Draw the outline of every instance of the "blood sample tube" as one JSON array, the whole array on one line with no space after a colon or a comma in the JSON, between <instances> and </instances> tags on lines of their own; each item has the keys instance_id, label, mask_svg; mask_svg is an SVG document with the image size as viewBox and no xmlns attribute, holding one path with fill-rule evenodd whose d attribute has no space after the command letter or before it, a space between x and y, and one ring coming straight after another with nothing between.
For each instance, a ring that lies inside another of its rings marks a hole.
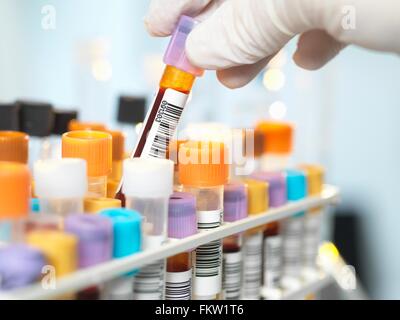
<instances>
[{"instance_id":1,"label":"blood sample tube","mask_svg":"<svg viewBox=\"0 0 400 320\"><path fill-rule=\"evenodd\" d=\"M197 233L196 200L194 196L188 193L176 192L170 197L168 209L168 237L175 239L182 239ZM165 300L191 300L192 292L192 271L193 258L192 254L193 250L180 253L167 259L166 286L165 291L166 289Z\"/></svg>"},{"instance_id":2,"label":"blood sample tube","mask_svg":"<svg viewBox=\"0 0 400 320\"><path fill-rule=\"evenodd\" d=\"M51 138L52 142L52 158L57 159L61 158L61 138L63 134L69 131L68 126L70 121L77 119L78 115L78 112L74 110L54 110L54 125Z\"/></svg>"},{"instance_id":3,"label":"blood sample tube","mask_svg":"<svg viewBox=\"0 0 400 320\"><path fill-rule=\"evenodd\" d=\"M280 232L280 225L278 221L269 223L265 227L264 233L263 268L263 287L262 289L264 298L269 299L279 299L281 296L280 284L282 269L282 236ZM276 208L284 205L287 201L286 178L284 174L280 172L258 172L250 176L254 179L268 182L269 186L269 207Z\"/></svg>"},{"instance_id":4,"label":"blood sample tube","mask_svg":"<svg viewBox=\"0 0 400 320\"><path fill-rule=\"evenodd\" d=\"M0 249L0 292L19 288L35 282L42 276L42 268L47 264L44 255L39 250L24 244L12 244Z\"/></svg>"},{"instance_id":5,"label":"blood sample tube","mask_svg":"<svg viewBox=\"0 0 400 320\"><path fill-rule=\"evenodd\" d=\"M264 136L264 144L263 142L264 149L263 154L261 157L261 169L264 171L277 171L286 169L288 166L292 149L293 131L293 126L288 123L272 121L262 121L256 126L256 130L261 132Z\"/></svg>"},{"instance_id":6,"label":"blood sample tube","mask_svg":"<svg viewBox=\"0 0 400 320\"><path fill-rule=\"evenodd\" d=\"M166 66L160 82L159 89L144 122L136 147L131 157L145 157L149 156L159 158L165 158L168 147L179 121L195 79L198 76L202 76L203 70L190 64L185 53L185 45L187 36L196 25L196 21L189 17L182 15L173 34L163 59ZM118 190L120 191L122 185L122 181Z\"/></svg>"},{"instance_id":7,"label":"blood sample tube","mask_svg":"<svg viewBox=\"0 0 400 320\"><path fill-rule=\"evenodd\" d=\"M111 220L101 215L91 215L78 214L74 215L70 215L65 219L64 226L65 231L76 236L78 240L78 268L86 268L112 259L113 237L113 226ZM96 300L100 299L100 289L96 286L94 286L78 292L77 296L78 300Z\"/></svg>"},{"instance_id":8,"label":"blood sample tube","mask_svg":"<svg viewBox=\"0 0 400 320\"><path fill-rule=\"evenodd\" d=\"M145 120L140 137L133 155L134 157L149 156L164 158L168 147L169 142L174 132L179 120L196 76L203 75L203 70L192 65L187 59L185 52L185 45L187 36L194 27L196 23L194 19L182 15L172 36L166 52L164 56L164 63L167 65L160 82L160 87L153 104Z\"/></svg>"},{"instance_id":9,"label":"blood sample tube","mask_svg":"<svg viewBox=\"0 0 400 320\"><path fill-rule=\"evenodd\" d=\"M113 258L121 258L140 252L142 247L142 239L141 232L142 216L137 211L121 208L119 209L110 209L104 210L99 214L112 220L113 228ZM125 274L106 282L103 289L102 295L102 299L107 300L132 300L134 291L134 282L133 277L137 274L138 270L133 270Z\"/></svg>"},{"instance_id":10,"label":"blood sample tube","mask_svg":"<svg viewBox=\"0 0 400 320\"><path fill-rule=\"evenodd\" d=\"M84 212L87 213L92 213L94 214L106 209L117 208L121 208L121 202L119 199L109 198L85 198L84 201Z\"/></svg>"},{"instance_id":11,"label":"blood sample tube","mask_svg":"<svg viewBox=\"0 0 400 320\"><path fill-rule=\"evenodd\" d=\"M78 258L78 252L77 248L78 240L75 236L61 231L51 230L35 230L28 233L26 237L26 242L33 247L38 248L44 255L48 263L48 267L43 271L46 271L44 275L45 279L42 283L43 289L52 289L56 288L56 279L72 273L77 270ZM72 299L75 297L73 293L58 297L58 299Z\"/></svg>"},{"instance_id":12,"label":"blood sample tube","mask_svg":"<svg viewBox=\"0 0 400 320\"><path fill-rule=\"evenodd\" d=\"M321 238L321 226L324 207L316 207L309 209L304 218L303 259L303 276L306 280L315 278L318 275L316 262ZM324 180L324 168L318 165L307 164L303 164L298 167L306 173L308 192L308 196L313 196L318 195L322 192Z\"/></svg>"},{"instance_id":13,"label":"blood sample tube","mask_svg":"<svg viewBox=\"0 0 400 320\"><path fill-rule=\"evenodd\" d=\"M243 250L244 254L244 262L243 266L244 270L243 293L243 299L256 300L260 299L262 280L262 265L263 259L262 255L263 235L264 226L261 226L245 231ZM248 215L251 216L265 213L268 208L269 197L268 196L268 183L250 179L244 179L248 189Z\"/></svg>"},{"instance_id":14,"label":"blood sample tube","mask_svg":"<svg viewBox=\"0 0 400 320\"><path fill-rule=\"evenodd\" d=\"M50 136L54 125L54 112L53 107L51 104L43 102L27 101L16 101L17 104L20 109L20 130L26 133L30 136L29 157L29 162L31 169L35 161L41 159L50 159L52 154L52 149Z\"/></svg>"},{"instance_id":15,"label":"blood sample tube","mask_svg":"<svg viewBox=\"0 0 400 320\"><path fill-rule=\"evenodd\" d=\"M6 161L17 162L27 164L28 160L28 147L29 139L28 135L22 132L14 131L0 131L0 161Z\"/></svg>"},{"instance_id":16,"label":"blood sample tube","mask_svg":"<svg viewBox=\"0 0 400 320\"><path fill-rule=\"evenodd\" d=\"M223 187L227 182L229 174L229 166L225 161L226 150L223 143L188 141L180 147L179 174L179 181L183 186L183 190L193 194L196 198L196 205L198 225L199 232L203 232L220 226L222 221L223 209ZM222 293L222 240L216 240L196 248L196 261L193 288L194 299L215 299Z\"/></svg>"},{"instance_id":17,"label":"blood sample tube","mask_svg":"<svg viewBox=\"0 0 400 320\"><path fill-rule=\"evenodd\" d=\"M304 218L305 212L301 211L290 217L282 220L281 224L283 240L283 249L282 253L283 259L283 277L281 282L283 289L290 290L298 288L301 284L302 258L304 223ZM307 194L307 183L305 175L302 171L296 170L286 170L287 197L288 201L296 201L305 198Z\"/></svg>"},{"instance_id":18,"label":"blood sample tube","mask_svg":"<svg viewBox=\"0 0 400 320\"><path fill-rule=\"evenodd\" d=\"M240 299L242 295L243 269L243 256L242 252L243 238L242 233L230 236L223 239L223 284L224 298L227 300L236 300ZM247 193L246 184L237 182L224 185L224 222L234 222L247 217Z\"/></svg>"},{"instance_id":19,"label":"blood sample tube","mask_svg":"<svg viewBox=\"0 0 400 320\"><path fill-rule=\"evenodd\" d=\"M81 131L73 131L65 133L62 138L62 158L81 158L87 161L88 191L87 195L89 197L106 197L107 193L107 177L110 173L112 168L112 138L110 134L105 132L86 130Z\"/></svg>"},{"instance_id":20,"label":"blood sample tube","mask_svg":"<svg viewBox=\"0 0 400 320\"><path fill-rule=\"evenodd\" d=\"M35 190L36 194L39 199L40 213L56 214L63 217L73 213L83 213L83 199L87 191L87 176L86 163L83 159L65 158L61 159L40 160L35 163L34 168Z\"/></svg>"},{"instance_id":21,"label":"blood sample tube","mask_svg":"<svg viewBox=\"0 0 400 320\"><path fill-rule=\"evenodd\" d=\"M14 162L0 162L0 244L8 243L12 241L21 241L23 237L23 219L26 218L30 210L30 174L27 166L23 164Z\"/></svg>"},{"instance_id":22,"label":"blood sample tube","mask_svg":"<svg viewBox=\"0 0 400 320\"><path fill-rule=\"evenodd\" d=\"M167 240L167 228L168 206L169 198L173 192L173 164L172 160L152 158L133 158L124 161L124 184L123 188L126 199L126 207L137 211L144 217L143 226L143 250L157 248ZM165 258L143 267L135 278L135 299L142 300L161 300L164 298L165 272Z\"/></svg>"}]
</instances>

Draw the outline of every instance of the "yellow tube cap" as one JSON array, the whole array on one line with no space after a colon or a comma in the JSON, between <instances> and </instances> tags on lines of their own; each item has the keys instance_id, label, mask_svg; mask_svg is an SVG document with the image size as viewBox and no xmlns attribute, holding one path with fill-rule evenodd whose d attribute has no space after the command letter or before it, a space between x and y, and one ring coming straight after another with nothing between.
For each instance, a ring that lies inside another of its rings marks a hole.
<instances>
[{"instance_id":1,"label":"yellow tube cap","mask_svg":"<svg viewBox=\"0 0 400 320\"><path fill-rule=\"evenodd\" d=\"M28 160L28 145L29 139L28 135L22 132L14 131L0 131L0 161L7 161L18 162L26 164Z\"/></svg>"},{"instance_id":2,"label":"yellow tube cap","mask_svg":"<svg viewBox=\"0 0 400 320\"><path fill-rule=\"evenodd\" d=\"M105 209L114 208L121 208L121 200L112 198L88 198L84 199L84 211L87 213L97 213Z\"/></svg>"},{"instance_id":3,"label":"yellow tube cap","mask_svg":"<svg viewBox=\"0 0 400 320\"><path fill-rule=\"evenodd\" d=\"M87 164L87 172L89 177L107 176L111 172L112 166L112 138L110 134L106 132L94 131L86 130L88 131L73 131L63 134L62 139L62 158L80 158L86 160Z\"/></svg>"},{"instance_id":4,"label":"yellow tube cap","mask_svg":"<svg viewBox=\"0 0 400 320\"><path fill-rule=\"evenodd\" d=\"M249 179L244 179L245 184L246 183L248 191L248 215L255 215L263 213L268 209L269 202L268 191L268 183L261 181Z\"/></svg>"},{"instance_id":5,"label":"yellow tube cap","mask_svg":"<svg viewBox=\"0 0 400 320\"><path fill-rule=\"evenodd\" d=\"M55 268L56 277L60 277L74 272L77 268L77 245L78 241L76 237L70 234L59 231L51 230L35 230L27 234L27 243L37 248L43 252L49 264Z\"/></svg>"},{"instance_id":6,"label":"yellow tube cap","mask_svg":"<svg viewBox=\"0 0 400 320\"><path fill-rule=\"evenodd\" d=\"M315 195L321 193L323 188L325 171L323 167L319 165L311 164L302 164L298 167L306 173L308 189L308 195Z\"/></svg>"},{"instance_id":7,"label":"yellow tube cap","mask_svg":"<svg viewBox=\"0 0 400 320\"><path fill-rule=\"evenodd\" d=\"M107 197L110 198L115 198L116 194L118 190L119 184L119 180L109 179L107 181Z\"/></svg>"}]
</instances>

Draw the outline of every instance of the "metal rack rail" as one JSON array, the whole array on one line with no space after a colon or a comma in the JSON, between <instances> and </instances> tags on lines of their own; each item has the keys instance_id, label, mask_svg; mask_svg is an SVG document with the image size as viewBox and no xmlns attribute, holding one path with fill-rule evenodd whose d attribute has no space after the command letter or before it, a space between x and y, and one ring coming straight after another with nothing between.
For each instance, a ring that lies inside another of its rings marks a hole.
<instances>
[{"instance_id":1,"label":"metal rack rail","mask_svg":"<svg viewBox=\"0 0 400 320\"><path fill-rule=\"evenodd\" d=\"M338 188L330 185L325 185L323 191L320 195L309 197L300 201L292 202L278 208L273 208L260 215L249 217L233 223L225 223L220 227L197 234L187 238L178 240L174 239L170 239L164 244L158 248L149 250L120 259L116 259L88 268L79 270L72 274L57 280L56 289L44 289L40 283L33 284L27 287L16 289L11 291L6 294L0 295L0 299L43 299L55 297L99 284L125 273L135 268L141 267L159 259L166 258L189 249L197 247L217 239L219 239L262 225L289 217L297 212L306 210L313 207L335 204L339 201L340 194Z\"/></svg>"}]
</instances>

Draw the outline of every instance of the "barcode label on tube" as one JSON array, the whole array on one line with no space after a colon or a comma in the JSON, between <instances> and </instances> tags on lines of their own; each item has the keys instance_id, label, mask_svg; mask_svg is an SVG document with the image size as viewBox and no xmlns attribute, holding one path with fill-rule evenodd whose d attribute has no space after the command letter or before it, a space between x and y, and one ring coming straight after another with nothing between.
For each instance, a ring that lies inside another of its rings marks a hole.
<instances>
[{"instance_id":1,"label":"barcode label on tube","mask_svg":"<svg viewBox=\"0 0 400 320\"><path fill-rule=\"evenodd\" d=\"M268 288L275 288L279 287L280 283L282 262L282 238L279 234L274 236L269 236L264 239L264 286Z\"/></svg>"},{"instance_id":2,"label":"barcode label on tube","mask_svg":"<svg viewBox=\"0 0 400 320\"><path fill-rule=\"evenodd\" d=\"M188 95L172 89L166 89L159 106L158 107L157 113L151 127L150 131L148 132L147 139L141 154L143 156L149 156L159 158L165 158L168 145L174 134L177 126L180 119L186 103Z\"/></svg>"},{"instance_id":3,"label":"barcode label on tube","mask_svg":"<svg viewBox=\"0 0 400 320\"><path fill-rule=\"evenodd\" d=\"M302 246L302 238L304 221L303 217L295 217L286 219L282 223L283 247L283 262L284 274L292 276L298 276L301 270Z\"/></svg>"},{"instance_id":4,"label":"barcode label on tube","mask_svg":"<svg viewBox=\"0 0 400 320\"><path fill-rule=\"evenodd\" d=\"M246 236L244 241L244 245L243 249L244 253L244 280L243 293L244 299L259 299L260 295L261 284L262 274L262 252L263 236L262 232L258 232L258 233Z\"/></svg>"},{"instance_id":5,"label":"barcode label on tube","mask_svg":"<svg viewBox=\"0 0 400 320\"><path fill-rule=\"evenodd\" d=\"M311 212L313 213L308 213L305 217L304 223L303 254L304 263L306 266L315 267L317 254L320 241L320 227L322 215L321 212Z\"/></svg>"},{"instance_id":6,"label":"barcode label on tube","mask_svg":"<svg viewBox=\"0 0 400 320\"><path fill-rule=\"evenodd\" d=\"M222 281L221 275L222 273L222 240L219 239L198 247L196 250L196 263L194 283L194 292L196 296L208 296L217 294L221 291ZM221 210L215 210L211 211L197 211L198 225L199 232L207 232L207 230L220 227L222 214Z\"/></svg>"},{"instance_id":7,"label":"barcode label on tube","mask_svg":"<svg viewBox=\"0 0 400 320\"><path fill-rule=\"evenodd\" d=\"M229 253L223 253L223 287L225 296L224 298L228 300L236 300L240 299L240 294L242 274L242 253L240 250L239 252Z\"/></svg>"},{"instance_id":8,"label":"barcode label on tube","mask_svg":"<svg viewBox=\"0 0 400 320\"><path fill-rule=\"evenodd\" d=\"M135 280L134 287L135 299L140 300L162 300L164 291L164 279L165 267L164 260L161 260L149 265L143 267L137 275L135 275L134 282Z\"/></svg>"},{"instance_id":9,"label":"barcode label on tube","mask_svg":"<svg viewBox=\"0 0 400 320\"><path fill-rule=\"evenodd\" d=\"M181 272L166 272L166 292L165 296L166 300L191 300L191 290L192 270Z\"/></svg>"}]
</instances>

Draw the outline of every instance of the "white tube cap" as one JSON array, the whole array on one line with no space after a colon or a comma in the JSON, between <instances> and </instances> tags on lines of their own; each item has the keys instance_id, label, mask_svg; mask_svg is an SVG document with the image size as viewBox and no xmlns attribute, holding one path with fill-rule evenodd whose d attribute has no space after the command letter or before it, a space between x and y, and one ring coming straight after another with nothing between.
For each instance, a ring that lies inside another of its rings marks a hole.
<instances>
[{"instance_id":1,"label":"white tube cap","mask_svg":"<svg viewBox=\"0 0 400 320\"><path fill-rule=\"evenodd\" d=\"M34 164L34 172L35 192L38 198L56 198L60 199L73 198L83 198L87 192L87 174L86 161L82 159L68 158L62 159L39 160Z\"/></svg>"},{"instance_id":2,"label":"white tube cap","mask_svg":"<svg viewBox=\"0 0 400 320\"><path fill-rule=\"evenodd\" d=\"M131 159L125 159L123 166L124 178L123 187L123 191L127 197L158 198L169 197L173 192L173 178L174 162L166 159L150 158L135 158Z\"/></svg>"}]
</instances>

